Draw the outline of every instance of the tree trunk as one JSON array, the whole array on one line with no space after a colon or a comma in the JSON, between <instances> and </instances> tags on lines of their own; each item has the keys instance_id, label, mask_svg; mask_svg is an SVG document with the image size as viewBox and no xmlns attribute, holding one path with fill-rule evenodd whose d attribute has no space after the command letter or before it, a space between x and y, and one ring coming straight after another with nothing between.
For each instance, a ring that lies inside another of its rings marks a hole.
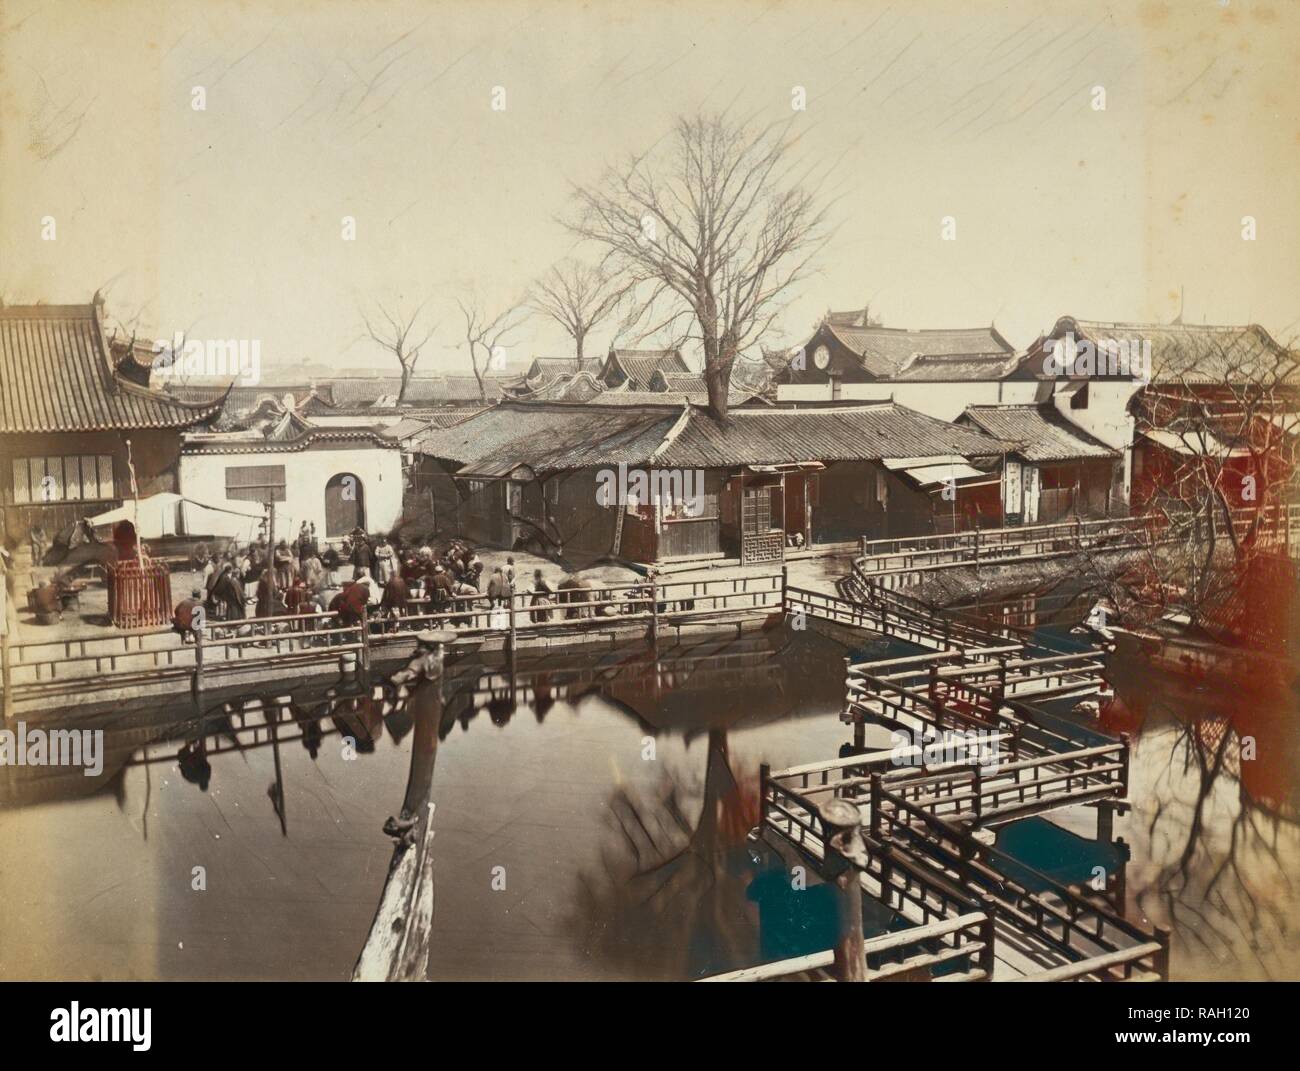
<instances>
[{"instance_id":1,"label":"tree trunk","mask_svg":"<svg viewBox=\"0 0 1300 1071\"><path fill-rule=\"evenodd\" d=\"M401 362L401 380L397 402L398 406L404 404L407 396L410 381L413 374L413 366L409 365L405 362Z\"/></svg>"}]
</instances>

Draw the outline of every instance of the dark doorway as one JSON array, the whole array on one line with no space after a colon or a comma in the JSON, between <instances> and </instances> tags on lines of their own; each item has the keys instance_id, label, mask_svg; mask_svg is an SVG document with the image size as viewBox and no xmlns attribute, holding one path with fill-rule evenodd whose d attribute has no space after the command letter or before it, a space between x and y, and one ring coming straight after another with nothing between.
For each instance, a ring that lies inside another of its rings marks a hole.
<instances>
[{"instance_id":1,"label":"dark doorway","mask_svg":"<svg viewBox=\"0 0 1300 1071\"><path fill-rule=\"evenodd\" d=\"M360 479L352 473L342 473L331 477L326 486L325 495L326 538L331 538L344 535L358 527L365 528L364 490Z\"/></svg>"}]
</instances>

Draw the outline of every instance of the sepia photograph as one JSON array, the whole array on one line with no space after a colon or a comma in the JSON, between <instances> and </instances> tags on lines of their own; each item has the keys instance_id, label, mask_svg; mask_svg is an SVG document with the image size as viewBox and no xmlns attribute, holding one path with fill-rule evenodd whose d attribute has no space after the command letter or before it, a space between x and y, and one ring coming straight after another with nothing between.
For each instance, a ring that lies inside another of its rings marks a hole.
<instances>
[{"instance_id":1,"label":"sepia photograph","mask_svg":"<svg viewBox=\"0 0 1300 1071\"><path fill-rule=\"evenodd\" d=\"M360 982L1123 982L1089 1019L1099 1044L1249 1044L1251 1002L1300 977L1300 12L1295 0L264 0L0 0L0 983L62 983L34 997L36 1040L166 1052L162 1031L193 1015L192 989L122 983L218 982L209 1010L233 1012L242 983ZM1011 991L1047 1011L1055 990L940 989L943 1014ZM1163 997L1165 982L1215 982L1214 998ZM873 990L901 1015L909 992Z\"/></svg>"}]
</instances>

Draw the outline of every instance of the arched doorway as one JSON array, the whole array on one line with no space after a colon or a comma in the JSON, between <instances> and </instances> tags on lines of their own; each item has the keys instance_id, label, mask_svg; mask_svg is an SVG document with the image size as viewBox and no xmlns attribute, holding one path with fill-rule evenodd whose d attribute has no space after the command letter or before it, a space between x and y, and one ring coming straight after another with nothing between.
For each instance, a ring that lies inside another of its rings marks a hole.
<instances>
[{"instance_id":1,"label":"arched doorway","mask_svg":"<svg viewBox=\"0 0 1300 1071\"><path fill-rule=\"evenodd\" d=\"M350 473L340 473L330 478L325 489L326 538L343 536L357 527L365 528L364 488L358 476Z\"/></svg>"}]
</instances>

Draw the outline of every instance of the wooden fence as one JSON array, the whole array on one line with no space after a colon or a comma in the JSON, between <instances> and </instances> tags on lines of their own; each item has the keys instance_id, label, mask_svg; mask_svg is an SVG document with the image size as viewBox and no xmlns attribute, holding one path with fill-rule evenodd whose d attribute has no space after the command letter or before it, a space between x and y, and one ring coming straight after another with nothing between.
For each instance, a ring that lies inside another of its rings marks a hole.
<instances>
[{"instance_id":1,"label":"wooden fence","mask_svg":"<svg viewBox=\"0 0 1300 1071\"><path fill-rule=\"evenodd\" d=\"M248 668L289 676L311 666L325 667L343 658L345 666L369 668L372 658L399 657L394 645L410 643L414 632L426 629L449 629L468 642L494 636L507 648L541 639L559 642L595 631L626 628L656 636L662 631L712 621L738 621L782 611L785 576L780 572L742 577L602 585L558 591L539 603L530 592L519 592L494 607L485 595L455 597L436 610L425 611L426 602L415 605L418 612L394 616L369 606L358 622L327 612L217 621L206 617L201 628L182 637L173 628L134 628L94 637L9 643L8 674L2 685L18 701L187 682L195 693L231 681Z\"/></svg>"}]
</instances>

